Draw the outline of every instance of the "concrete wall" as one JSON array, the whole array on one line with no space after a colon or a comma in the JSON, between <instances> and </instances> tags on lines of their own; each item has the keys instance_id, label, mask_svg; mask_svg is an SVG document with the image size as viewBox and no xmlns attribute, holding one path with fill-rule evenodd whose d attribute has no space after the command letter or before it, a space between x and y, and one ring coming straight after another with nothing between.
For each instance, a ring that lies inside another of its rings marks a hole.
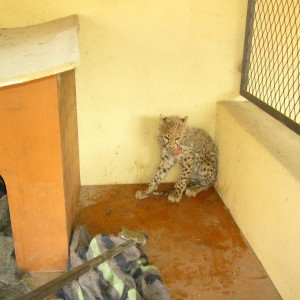
<instances>
[{"instance_id":1,"label":"concrete wall","mask_svg":"<svg viewBox=\"0 0 300 300\"><path fill-rule=\"evenodd\" d=\"M213 136L214 132L216 101L234 97L239 93L240 72L247 1L243 0L212 1L196 0L113 1L107 0L64 1L52 0L45 1L29 0L23 3L18 0L0 0L0 27L13 27L30 25L78 13L80 20L80 38L81 64L77 71L77 93L81 179L82 185L93 184L134 183L149 181L154 173L158 162L159 149L156 140L159 114L177 114L182 116L189 115L190 125L205 127ZM171 182L177 174L175 173L167 179Z\"/></svg>"},{"instance_id":2,"label":"concrete wall","mask_svg":"<svg viewBox=\"0 0 300 300\"><path fill-rule=\"evenodd\" d=\"M217 189L236 222L265 268L284 300L300 299L300 241L299 237L300 215L300 137L251 103L247 102L222 102L218 104L217 115L216 138L219 149L219 169Z\"/></svg>"}]
</instances>

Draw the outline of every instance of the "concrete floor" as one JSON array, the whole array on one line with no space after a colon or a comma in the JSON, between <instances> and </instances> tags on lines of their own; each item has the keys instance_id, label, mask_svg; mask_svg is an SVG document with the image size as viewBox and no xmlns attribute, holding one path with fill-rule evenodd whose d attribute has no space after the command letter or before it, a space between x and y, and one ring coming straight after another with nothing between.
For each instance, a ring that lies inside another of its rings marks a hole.
<instances>
[{"instance_id":1,"label":"concrete floor","mask_svg":"<svg viewBox=\"0 0 300 300\"><path fill-rule=\"evenodd\" d=\"M80 206L78 220L78 224L86 224L93 234L104 233L117 234L124 227L136 231L142 231L148 233L149 239L143 249L150 259L150 263L155 265L159 268L165 283L173 300L183 299L237 300L273 300L281 298L259 261L247 243L214 189L210 189L201 193L195 198L183 197L179 204L169 203L165 197L153 196L141 201L135 200L134 195L136 190L145 187L140 185L109 185L107 186L83 186L81 192ZM169 190L172 185L166 184L162 186L162 190Z\"/></svg>"}]
</instances>

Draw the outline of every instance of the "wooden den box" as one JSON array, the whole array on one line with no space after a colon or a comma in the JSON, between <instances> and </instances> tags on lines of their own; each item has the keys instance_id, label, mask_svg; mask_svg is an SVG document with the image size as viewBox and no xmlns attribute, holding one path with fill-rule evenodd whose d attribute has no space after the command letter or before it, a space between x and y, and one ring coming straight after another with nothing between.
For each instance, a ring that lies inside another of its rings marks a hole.
<instances>
[{"instance_id":1,"label":"wooden den box","mask_svg":"<svg viewBox=\"0 0 300 300\"><path fill-rule=\"evenodd\" d=\"M65 18L38 25L21 28L0 30L0 46L2 53L0 51L0 64L3 68L0 74L0 174L4 179L7 190L16 257L18 267L26 271L38 271L65 270L67 261L69 241L77 210L80 187L79 158L78 144L75 75L74 69L78 62L79 55L77 41L78 19L75 15ZM8 44L7 40L14 41ZM5 67L8 71L4 72Z\"/></svg>"}]
</instances>

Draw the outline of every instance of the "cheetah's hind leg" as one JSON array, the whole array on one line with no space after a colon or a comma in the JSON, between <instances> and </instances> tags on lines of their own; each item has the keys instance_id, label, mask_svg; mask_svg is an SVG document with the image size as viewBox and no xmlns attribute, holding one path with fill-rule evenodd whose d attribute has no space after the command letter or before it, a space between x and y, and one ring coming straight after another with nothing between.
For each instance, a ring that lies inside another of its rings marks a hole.
<instances>
[{"instance_id":1,"label":"cheetah's hind leg","mask_svg":"<svg viewBox=\"0 0 300 300\"><path fill-rule=\"evenodd\" d=\"M187 188L185 192L186 196L191 197L195 197L202 191L206 190L209 187L205 187L198 185L193 185L195 186L191 186Z\"/></svg>"},{"instance_id":2,"label":"cheetah's hind leg","mask_svg":"<svg viewBox=\"0 0 300 300\"><path fill-rule=\"evenodd\" d=\"M202 185L197 177L192 175L189 179L187 187L185 191L186 196L191 197L196 197L198 193L207 189L207 188Z\"/></svg>"},{"instance_id":3,"label":"cheetah's hind leg","mask_svg":"<svg viewBox=\"0 0 300 300\"><path fill-rule=\"evenodd\" d=\"M189 197L196 197L199 192L206 190L210 187L213 186L216 180L217 172L217 164L215 160L207 159L206 161L202 163L197 175L199 175L197 179L194 175L189 181L188 188L186 189L185 194Z\"/></svg>"}]
</instances>

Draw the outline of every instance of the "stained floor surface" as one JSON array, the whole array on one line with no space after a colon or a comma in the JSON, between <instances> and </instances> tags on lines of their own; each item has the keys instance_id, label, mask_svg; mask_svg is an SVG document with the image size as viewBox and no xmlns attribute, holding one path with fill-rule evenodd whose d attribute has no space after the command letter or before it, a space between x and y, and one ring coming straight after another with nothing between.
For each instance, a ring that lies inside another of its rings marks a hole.
<instances>
[{"instance_id":1,"label":"stained floor surface","mask_svg":"<svg viewBox=\"0 0 300 300\"><path fill-rule=\"evenodd\" d=\"M183 197L179 204L169 203L165 197L153 196L141 201L135 199L134 195L136 190L145 187L141 185L110 185L106 186L83 186L81 190L79 215L76 223L86 225L94 235L101 233L117 234L124 227L136 231L142 231L148 233L149 239L143 250L149 256L150 263L158 267L173 300L185 299L230 300L276 300L281 298L259 261L243 237L228 211L223 204L216 191L212 188L199 194L196 198ZM170 184L164 184L162 189L167 190L171 188Z\"/></svg>"}]
</instances>

